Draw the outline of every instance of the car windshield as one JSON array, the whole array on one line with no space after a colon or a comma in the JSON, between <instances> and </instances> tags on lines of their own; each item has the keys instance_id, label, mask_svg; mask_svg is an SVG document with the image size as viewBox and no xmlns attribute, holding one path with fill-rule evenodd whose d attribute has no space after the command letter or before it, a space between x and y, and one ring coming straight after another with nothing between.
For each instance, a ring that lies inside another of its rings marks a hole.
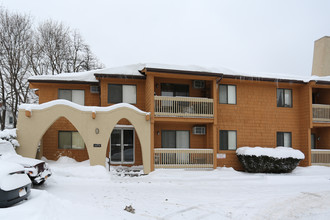
<instances>
[{"instance_id":1,"label":"car windshield","mask_svg":"<svg viewBox=\"0 0 330 220\"><path fill-rule=\"evenodd\" d=\"M6 154L11 155L16 155L15 149L14 148L10 142L2 140L0 140L0 155L6 155L4 154L8 155Z\"/></svg>"}]
</instances>

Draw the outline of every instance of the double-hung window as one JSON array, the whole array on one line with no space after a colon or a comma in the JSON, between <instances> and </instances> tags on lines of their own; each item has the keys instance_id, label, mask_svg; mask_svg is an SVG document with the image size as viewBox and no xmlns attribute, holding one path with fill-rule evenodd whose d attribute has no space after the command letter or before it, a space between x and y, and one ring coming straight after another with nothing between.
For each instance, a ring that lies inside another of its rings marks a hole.
<instances>
[{"instance_id":1,"label":"double-hung window","mask_svg":"<svg viewBox=\"0 0 330 220\"><path fill-rule=\"evenodd\" d=\"M61 149L84 149L85 147L84 141L78 131L59 131L58 134L58 148Z\"/></svg>"},{"instance_id":2,"label":"double-hung window","mask_svg":"<svg viewBox=\"0 0 330 220\"><path fill-rule=\"evenodd\" d=\"M219 103L222 104L236 104L236 86L234 85L227 85L221 84L219 87Z\"/></svg>"},{"instance_id":3,"label":"double-hung window","mask_svg":"<svg viewBox=\"0 0 330 220\"><path fill-rule=\"evenodd\" d=\"M291 132L277 132L277 146L292 147L292 137Z\"/></svg>"},{"instance_id":4,"label":"double-hung window","mask_svg":"<svg viewBox=\"0 0 330 220\"><path fill-rule=\"evenodd\" d=\"M219 133L220 146L220 150L236 150L237 146L237 133L236 131L228 130L220 130Z\"/></svg>"},{"instance_id":5,"label":"double-hung window","mask_svg":"<svg viewBox=\"0 0 330 220\"><path fill-rule=\"evenodd\" d=\"M58 97L59 99L63 99L82 105L86 104L84 103L85 99L85 95L84 90L77 90L63 89L59 89L58 92Z\"/></svg>"},{"instance_id":6,"label":"double-hung window","mask_svg":"<svg viewBox=\"0 0 330 220\"><path fill-rule=\"evenodd\" d=\"M125 103L136 104L136 85L130 85L112 84L108 84L108 103Z\"/></svg>"},{"instance_id":7,"label":"double-hung window","mask_svg":"<svg viewBox=\"0 0 330 220\"><path fill-rule=\"evenodd\" d=\"M277 107L292 107L292 90L290 89L282 89L278 88L277 91Z\"/></svg>"}]
</instances>

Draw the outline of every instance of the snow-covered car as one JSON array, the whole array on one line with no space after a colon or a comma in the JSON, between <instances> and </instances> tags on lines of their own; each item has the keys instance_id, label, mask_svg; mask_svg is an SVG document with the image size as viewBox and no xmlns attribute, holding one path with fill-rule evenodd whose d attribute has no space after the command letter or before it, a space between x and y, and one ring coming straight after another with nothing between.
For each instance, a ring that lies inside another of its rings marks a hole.
<instances>
[{"instance_id":1,"label":"snow-covered car","mask_svg":"<svg viewBox=\"0 0 330 220\"><path fill-rule=\"evenodd\" d=\"M31 190L31 180L24 171L24 167L18 164L0 160L0 208L8 207L21 201L28 198Z\"/></svg>"},{"instance_id":2,"label":"snow-covered car","mask_svg":"<svg viewBox=\"0 0 330 220\"><path fill-rule=\"evenodd\" d=\"M38 185L39 185L43 184L48 177L52 174L50 168L49 170L48 164L41 160L23 157L17 154L12 145L9 141L0 140L0 160L2 161L6 161L16 163L22 165L24 168L25 172L30 178L33 184Z\"/></svg>"}]
</instances>

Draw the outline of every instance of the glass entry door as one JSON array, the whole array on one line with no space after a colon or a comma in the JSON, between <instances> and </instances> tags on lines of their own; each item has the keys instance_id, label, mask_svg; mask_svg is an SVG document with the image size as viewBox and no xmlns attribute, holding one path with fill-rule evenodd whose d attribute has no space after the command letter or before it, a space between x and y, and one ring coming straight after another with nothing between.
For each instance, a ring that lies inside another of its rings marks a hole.
<instances>
[{"instance_id":1,"label":"glass entry door","mask_svg":"<svg viewBox=\"0 0 330 220\"><path fill-rule=\"evenodd\" d=\"M132 128L114 128L111 134L110 143L110 159L111 163L116 164L130 164L134 163L134 129Z\"/></svg>"}]
</instances>

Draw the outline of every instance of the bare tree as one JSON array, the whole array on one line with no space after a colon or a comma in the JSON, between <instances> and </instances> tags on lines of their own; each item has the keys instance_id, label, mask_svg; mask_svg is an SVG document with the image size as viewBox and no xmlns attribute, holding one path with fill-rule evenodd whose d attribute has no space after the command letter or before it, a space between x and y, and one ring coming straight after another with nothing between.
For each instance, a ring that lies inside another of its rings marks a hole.
<instances>
[{"instance_id":1,"label":"bare tree","mask_svg":"<svg viewBox=\"0 0 330 220\"><path fill-rule=\"evenodd\" d=\"M21 103L27 103L34 99L33 94L28 86L28 77L35 75L58 74L64 72L76 72L89 70L103 67L91 51L89 46L85 43L81 36L77 31L73 31L62 23L49 20L41 24L35 29L32 27L32 20L29 16L22 14L12 13L0 7L0 101L1 105L0 118L0 127L2 131L5 126L6 111L9 110L16 116L18 112L18 108ZM17 121L17 117L14 118L14 127L16 127Z\"/></svg>"},{"instance_id":2,"label":"bare tree","mask_svg":"<svg viewBox=\"0 0 330 220\"><path fill-rule=\"evenodd\" d=\"M49 74L53 75L65 72L76 72L99 68L103 67L89 49L89 47L83 40L81 36L77 31L73 31L62 23L57 22L49 20L39 25L34 36L34 43L30 51L31 56L30 60L34 74L37 75Z\"/></svg>"},{"instance_id":3,"label":"bare tree","mask_svg":"<svg viewBox=\"0 0 330 220\"><path fill-rule=\"evenodd\" d=\"M14 116L17 116L19 103L26 102L28 89L27 86L27 74L29 70L29 63L27 59L28 50L31 44L32 32L32 25L31 18L28 16L15 13L10 13L7 11L2 9L0 12L0 51L1 56L0 63L1 80L2 86L2 100L6 109L9 106ZM16 127L17 122L17 118L14 117L14 127ZM9 91L6 91L7 87Z\"/></svg>"}]
</instances>

